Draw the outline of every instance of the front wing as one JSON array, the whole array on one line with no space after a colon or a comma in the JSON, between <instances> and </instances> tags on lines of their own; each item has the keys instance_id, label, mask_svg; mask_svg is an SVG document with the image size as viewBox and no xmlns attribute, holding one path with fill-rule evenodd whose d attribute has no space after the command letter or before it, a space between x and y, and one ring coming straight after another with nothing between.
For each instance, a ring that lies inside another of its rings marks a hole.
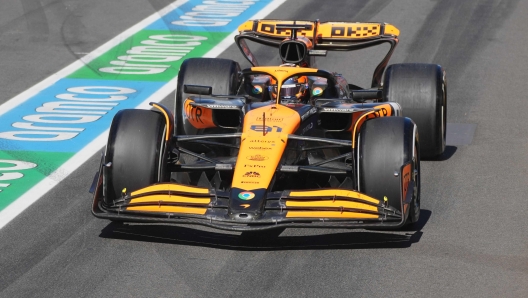
<instances>
[{"instance_id":1,"label":"front wing","mask_svg":"<svg viewBox=\"0 0 528 298\"><path fill-rule=\"evenodd\" d=\"M239 231L260 230L289 227L309 228L371 228L388 229L401 227L406 221L413 192L407 192L400 210L390 207L387 203L353 190L331 189L304 190L300 191L289 190L268 193L258 216L250 215L245 217L238 213L235 217L229 212L229 192L172 183L155 184L122 196L108 206L104 203L103 192L103 171L96 175L92 212L96 217L119 221L134 222L192 224L207 226L224 230ZM414 187L411 180L410 189Z\"/></svg>"}]
</instances>

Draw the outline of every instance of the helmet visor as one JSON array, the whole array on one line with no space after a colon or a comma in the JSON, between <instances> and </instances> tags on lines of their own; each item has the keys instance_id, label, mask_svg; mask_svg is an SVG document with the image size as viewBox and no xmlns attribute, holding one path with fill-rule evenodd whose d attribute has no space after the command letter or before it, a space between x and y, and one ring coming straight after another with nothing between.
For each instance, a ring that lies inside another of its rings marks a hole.
<instances>
[{"instance_id":1,"label":"helmet visor","mask_svg":"<svg viewBox=\"0 0 528 298\"><path fill-rule=\"evenodd\" d=\"M283 98L290 99L288 98L296 97L296 94L299 93L300 86L297 84L285 84L281 86L280 97Z\"/></svg>"}]
</instances>

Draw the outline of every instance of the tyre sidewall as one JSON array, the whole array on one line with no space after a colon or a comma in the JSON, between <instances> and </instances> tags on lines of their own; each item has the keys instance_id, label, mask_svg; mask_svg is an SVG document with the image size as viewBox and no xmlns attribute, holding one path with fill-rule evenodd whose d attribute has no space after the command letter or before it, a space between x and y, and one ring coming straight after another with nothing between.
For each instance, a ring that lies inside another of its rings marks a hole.
<instances>
[{"instance_id":1,"label":"tyre sidewall","mask_svg":"<svg viewBox=\"0 0 528 298\"><path fill-rule=\"evenodd\" d=\"M358 155L359 191L382 201L387 197L389 205L401 211L402 206L401 201L402 192L401 187L401 167L407 163L419 158L413 149L417 140L417 134L416 127L412 120L408 118L398 117L387 117L385 118L377 118L366 121L361 128L358 143ZM414 171L413 167L410 171Z\"/></svg>"},{"instance_id":2,"label":"tyre sidewall","mask_svg":"<svg viewBox=\"0 0 528 298\"><path fill-rule=\"evenodd\" d=\"M159 113L153 111L141 110L121 110L116 115L113 120L111 125L105 159L105 164L110 165L104 168L105 176L105 196L107 203L120 197L123 189L128 193L155 183L165 181L168 176L165 170L164 154L163 150L165 146L164 134L166 125L163 116Z\"/></svg>"}]
</instances>

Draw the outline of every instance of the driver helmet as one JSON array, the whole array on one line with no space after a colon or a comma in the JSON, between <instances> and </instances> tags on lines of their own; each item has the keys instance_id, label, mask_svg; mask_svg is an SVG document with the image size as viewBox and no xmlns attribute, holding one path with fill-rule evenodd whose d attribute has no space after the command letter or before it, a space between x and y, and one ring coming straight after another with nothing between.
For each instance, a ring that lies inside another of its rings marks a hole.
<instances>
[{"instance_id":1,"label":"driver helmet","mask_svg":"<svg viewBox=\"0 0 528 298\"><path fill-rule=\"evenodd\" d=\"M298 77L292 77L287 80L282 84L280 92L280 96L281 102L294 103L300 102L304 102L307 100L308 92L308 81L306 76L302 76ZM272 79L271 83L275 86L270 86L270 93L275 100L277 96L277 88L276 81Z\"/></svg>"}]
</instances>

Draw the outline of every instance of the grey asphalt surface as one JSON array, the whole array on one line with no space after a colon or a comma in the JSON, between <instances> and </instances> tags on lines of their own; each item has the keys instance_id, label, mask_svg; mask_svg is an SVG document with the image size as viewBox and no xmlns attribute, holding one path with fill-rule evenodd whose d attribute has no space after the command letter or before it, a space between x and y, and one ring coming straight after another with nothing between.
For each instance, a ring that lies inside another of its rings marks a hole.
<instances>
[{"instance_id":1,"label":"grey asphalt surface","mask_svg":"<svg viewBox=\"0 0 528 298\"><path fill-rule=\"evenodd\" d=\"M448 150L439 160L422 162L422 210L420 223L413 229L396 232L370 231L287 229L275 237L248 236L200 227L149 225L116 225L95 218L90 214L91 195L87 192L100 159L95 156L0 231L0 297L415 297L528 297L528 136L526 73L528 69L528 39L526 35L528 2L519 0L445 1L390 0L348 1L287 0L270 18L366 21L380 21L394 24L401 30L400 43L390 63L421 62L441 64L448 72ZM6 101L71 63L167 4L169 0L90 0L16 0L0 2L0 103ZM342 72L354 83L367 86L375 65L367 63L380 51L362 51L356 55L349 53L330 54L318 67ZM236 47L230 47L222 56L244 62ZM456 128L473 133L456 137Z\"/></svg>"}]
</instances>

